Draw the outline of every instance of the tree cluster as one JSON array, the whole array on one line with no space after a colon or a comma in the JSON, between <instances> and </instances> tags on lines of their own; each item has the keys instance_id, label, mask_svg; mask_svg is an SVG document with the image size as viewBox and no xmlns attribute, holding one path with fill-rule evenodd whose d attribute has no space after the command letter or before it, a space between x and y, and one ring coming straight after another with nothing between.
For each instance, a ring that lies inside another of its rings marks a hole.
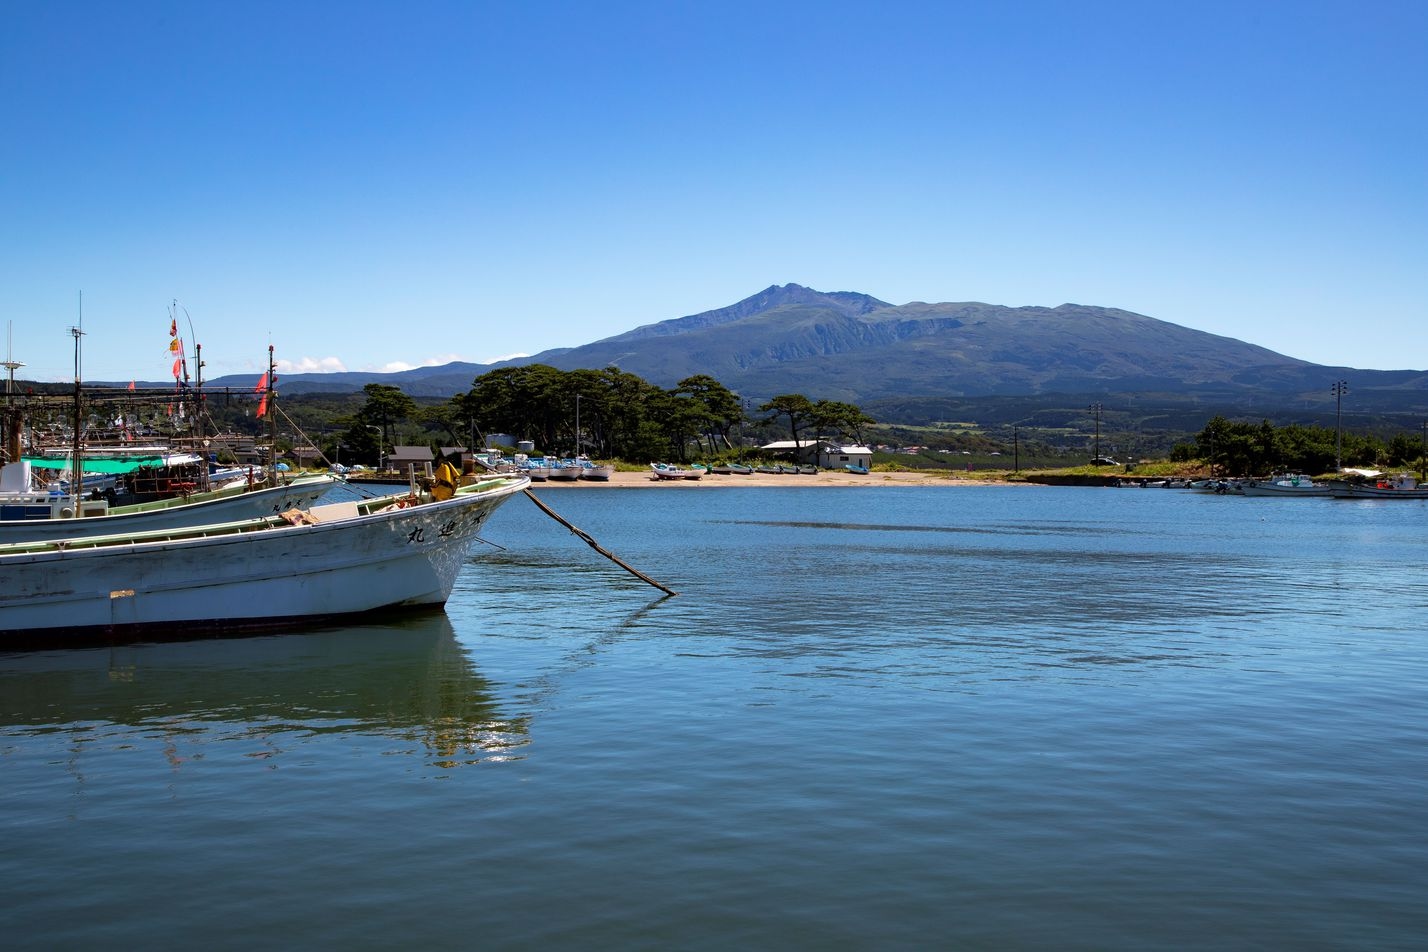
<instances>
[{"instance_id":1,"label":"tree cluster","mask_svg":"<svg viewBox=\"0 0 1428 952\"><path fill-rule=\"evenodd\" d=\"M873 420L854 405L833 401L813 401L800 394L780 395L757 407L758 416L751 414L749 404L710 375L691 375L667 391L619 368L564 371L541 364L496 369L474 379L471 389L444 402L422 407L395 387L375 383L364 386L365 403L354 413L337 421L345 429L336 436L352 459L373 459L393 444L400 424L417 425L437 443L481 446L488 434L507 434L515 440L530 440L543 454L570 455L580 452L595 458L641 461L665 458L681 461L733 452L740 436L766 431L783 422L794 440L830 437L858 439Z\"/></svg>"},{"instance_id":2,"label":"tree cluster","mask_svg":"<svg viewBox=\"0 0 1428 952\"><path fill-rule=\"evenodd\" d=\"M1197 436L1193 444L1178 444L1171 453L1171 460L1180 461L1196 458L1207 461L1215 473L1230 476L1260 475L1277 471L1291 471L1315 474L1333 471L1340 460L1344 467L1391 467L1422 463L1422 439L1418 435L1399 433L1386 442L1376 435L1340 432L1333 428L1293 424L1276 427L1266 420L1259 423L1237 422L1216 415Z\"/></svg>"}]
</instances>

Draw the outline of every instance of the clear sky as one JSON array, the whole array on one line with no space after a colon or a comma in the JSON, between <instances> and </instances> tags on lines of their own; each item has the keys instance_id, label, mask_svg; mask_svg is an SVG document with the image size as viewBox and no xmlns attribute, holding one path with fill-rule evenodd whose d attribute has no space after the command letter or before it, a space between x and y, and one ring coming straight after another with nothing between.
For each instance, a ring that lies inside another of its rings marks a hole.
<instances>
[{"instance_id":1,"label":"clear sky","mask_svg":"<svg viewBox=\"0 0 1428 952\"><path fill-rule=\"evenodd\" d=\"M589 342L650 323L729 305L774 283L863 292L890 302L980 301L1015 306L1073 303L1119 307L1325 364L1381 369L1428 368L1428 7L1422 0L1170 2L832 0L345 2L3 2L0 12L0 325L11 324L21 378L73 379L72 327L83 309L85 379L165 379L170 302L178 300L186 347L202 343L209 377L261 370L270 342L284 368L370 370L494 358Z\"/></svg>"}]
</instances>

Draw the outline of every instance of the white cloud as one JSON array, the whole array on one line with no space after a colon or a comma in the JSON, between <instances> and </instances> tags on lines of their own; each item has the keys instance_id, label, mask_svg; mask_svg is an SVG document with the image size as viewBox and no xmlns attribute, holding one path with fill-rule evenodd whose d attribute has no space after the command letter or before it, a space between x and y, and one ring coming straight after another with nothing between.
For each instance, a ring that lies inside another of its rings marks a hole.
<instances>
[{"instance_id":1,"label":"white cloud","mask_svg":"<svg viewBox=\"0 0 1428 952\"><path fill-rule=\"evenodd\" d=\"M414 369L418 367L429 367L442 366L455 362L475 362L462 355L453 353L435 355L423 359L418 363L413 363L401 360L391 361L379 366L363 368L369 372L390 373L396 373ZM511 356L525 356L523 353ZM481 361L486 364L491 361Z\"/></svg>"},{"instance_id":2,"label":"white cloud","mask_svg":"<svg viewBox=\"0 0 1428 952\"><path fill-rule=\"evenodd\" d=\"M304 357L296 361L292 361L281 359L275 361L276 370L280 373L325 373L346 372L346 367L338 357L328 357L320 358Z\"/></svg>"}]
</instances>

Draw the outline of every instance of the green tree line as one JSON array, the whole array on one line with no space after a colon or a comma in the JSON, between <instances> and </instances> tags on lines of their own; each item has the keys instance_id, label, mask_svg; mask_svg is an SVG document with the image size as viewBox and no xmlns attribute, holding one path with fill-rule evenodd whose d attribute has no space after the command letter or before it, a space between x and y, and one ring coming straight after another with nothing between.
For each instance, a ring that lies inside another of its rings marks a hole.
<instances>
[{"instance_id":1,"label":"green tree line","mask_svg":"<svg viewBox=\"0 0 1428 952\"><path fill-rule=\"evenodd\" d=\"M504 434L534 443L539 453L570 456L579 451L594 458L639 461L717 457L738 451L745 437L782 429L795 439L823 438L861 440L865 428L876 422L857 406L839 401L812 400L801 394L778 395L754 408L710 375L688 376L667 391L619 368L564 371L542 364L495 369L474 379L472 388L443 402L422 405L391 385L367 384L361 407L333 421L340 429L328 437L323 448L330 458L340 445L346 459L376 462L382 452L398 442L417 441L416 432L435 445L480 446L488 434Z\"/></svg>"},{"instance_id":2,"label":"green tree line","mask_svg":"<svg viewBox=\"0 0 1428 952\"><path fill-rule=\"evenodd\" d=\"M1395 467L1422 466L1423 444L1421 435L1399 433L1386 441L1376 435L1347 432L1325 427L1293 424L1276 427L1266 420L1259 423L1238 422L1216 415L1196 436L1193 443L1177 444L1171 454L1171 461L1205 460L1216 474L1231 476L1260 475L1275 471L1290 471L1316 474L1334 471L1338 463L1346 467Z\"/></svg>"}]
</instances>

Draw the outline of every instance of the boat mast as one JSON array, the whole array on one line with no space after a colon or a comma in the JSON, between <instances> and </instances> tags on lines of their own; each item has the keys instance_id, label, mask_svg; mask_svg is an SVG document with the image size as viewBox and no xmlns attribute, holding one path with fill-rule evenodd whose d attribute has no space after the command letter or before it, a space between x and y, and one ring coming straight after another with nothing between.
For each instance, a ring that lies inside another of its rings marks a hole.
<instances>
[{"instance_id":1,"label":"boat mast","mask_svg":"<svg viewBox=\"0 0 1428 952\"><path fill-rule=\"evenodd\" d=\"M6 388L5 445L6 449L5 462L18 461L21 457L21 436L22 426L21 417L14 407L14 373L16 369L26 365L13 359L12 344L13 322L8 322L7 327L7 358L1 365L8 371Z\"/></svg>"},{"instance_id":2,"label":"boat mast","mask_svg":"<svg viewBox=\"0 0 1428 952\"><path fill-rule=\"evenodd\" d=\"M277 435L277 427L275 409L275 386L274 347L271 343L268 348L269 358L267 377L267 386L264 401L269 424L269 457L268 466L274 486L278 481L276 443Z\"/></svg>"},{"instance_id":3,"label":"boat mast","mask_svg":"<svg viewBox=\"0 0 1428 952\"><path fill-rule=\"evenodd\" d=\"M82 291L80 291L79 324L70 328L75 344L75 366L73 456L71 478L71 489L74 501L73 517L78 518L80 514L83 492L82 443L82 426L83 408L81 386L81 339L84 334L82 327Z\"/></svg>"}]
</instances>

